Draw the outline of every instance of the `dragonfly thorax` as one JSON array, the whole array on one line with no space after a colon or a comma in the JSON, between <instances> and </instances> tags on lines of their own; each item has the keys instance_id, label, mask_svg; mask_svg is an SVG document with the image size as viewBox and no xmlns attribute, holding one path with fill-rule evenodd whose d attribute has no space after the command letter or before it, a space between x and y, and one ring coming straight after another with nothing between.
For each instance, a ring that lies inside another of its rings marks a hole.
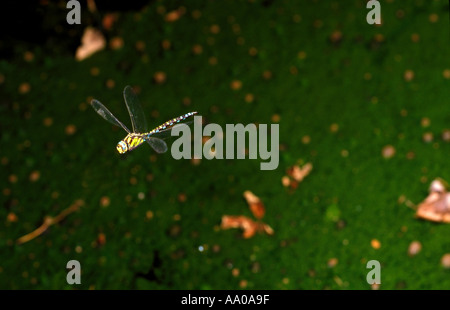
<instances>
[{"instance_id":1,"label":"dragonfly thorax","mask_svg":"<svg viewBox=\"0 0 450 310\"><path fill-rule=\"evenodd\" d=\"M117 151L121 154L123 154L134 149L140 145L145 141L142 135L134 133L129 133L123 140L118 143L116 147Z\"/></svg>"}]
</instances>

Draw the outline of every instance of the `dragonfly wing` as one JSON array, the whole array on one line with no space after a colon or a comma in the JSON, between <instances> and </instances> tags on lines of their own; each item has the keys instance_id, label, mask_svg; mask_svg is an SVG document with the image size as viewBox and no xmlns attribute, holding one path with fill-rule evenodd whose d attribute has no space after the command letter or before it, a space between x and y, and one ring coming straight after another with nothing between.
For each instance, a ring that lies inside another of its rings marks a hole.
<instances>
[{"instance_id":1,"label":"dragonfly wing","mask_svg":"<svg viewBox=\"0 0 450 310\"><path fill-rule=\"evenodd\" d=\"M145 133L147 130L147 122L139 100L136 94L130 86L126 86L123 93L125 102L130 116L134 133Z\"/></svg>"},{"instance_id":2,"label":"dragonfly wing","mask_svg":"<svg viewBox=\"0 0 450 310\"><path fill-rule=\"evenodd\" d=\"M130 134L130 130L113 115L104 105L94 98L91 102L91 105L98 114L106 120L111 123L122 128Z\"/></svg>"},{"instance_id":3,"label":"dragonfly wing","mask_svg":"<svg viewBox=\"0 0 450 310\"><path fill-rule=\"evenodd\" d=\"M164 153L166 152L168 148L166 143L163 140L156 138L151 137L146 139L147 143L158 153Z\"/></svg>"}]
</instances>

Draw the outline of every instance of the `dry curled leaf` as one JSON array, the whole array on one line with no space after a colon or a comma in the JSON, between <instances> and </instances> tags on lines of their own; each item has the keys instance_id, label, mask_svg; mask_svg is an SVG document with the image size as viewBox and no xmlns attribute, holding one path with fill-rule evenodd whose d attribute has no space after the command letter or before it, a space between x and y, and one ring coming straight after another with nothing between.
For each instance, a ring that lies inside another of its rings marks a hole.
<instances>
[{"instance_id":1,"label":"dry curled leaf","mask_svg":"<svg viewBox=\"0 0 450 310\"><path fill-rule=\"evenodd\" d=\"M274 231L270 226L264 223L260 222L256 222L249 218L245 216L236 216L224 215L222 217L221 228L224 229L234 228L238 228L243 230L243 237L247 239L253 237L256 232L264 232L269 235L273 235Z\"/></svg>"},{"instance_id":2,"label":"dry curled leaf","mask_svg":"<svg viewBox=\"0 0 450 310\"><path fill-rule=\"evenodd\" d=\"M416 217L431 221L438 222L450 223L450 194L447 190L448 186L446 182L440 179L435 179L430 185L429 190L429 194L424 201L419 204L416 211Z\"/></svg>"},{"instance_id":3,"label":"dry curled leaf","mask_svg":"<svg viewBox=\"0 0 450 310\"><path fill-rule=\"evenodd\" d=\"M233 216L226 215L222 216L221 228L223 229L236 228L243 229L243 236L244 238L248 238L252 237L255 233L257 228L257 223L255 222L251 219L247 217L243 216Z\"/></svg>"},{"instance_id":4,"label":"dry curled leaf","mask_svg":"<svg viewBox=\"0 0 450 310\"><path fill-rule=\"evenodd\" d=\"M282 182L283 186L288 187L292 189L296 189L298 186L300 182L302 182L305 177L311 172L313 167L311 163L307 163L301 167L297 165L292 166L287 169L287 176L282 177Z\"/></svg>"},{"instance_id":5,"label":"dry curled leaf","mask_svg":"<svg viewBox=\"0 0 450 310\"><path fill-rule=\"evenodd\" d=\"M265 208L260 198L253 194L251 191L247 190L243 194L246 201L247 202L252 213L257 219L261 219L264 217L265 213Z\"/></svg>"},{"instance_id":6,"label":"dry curled leaf","mask_svg":"<svg viewBox=\"0 0 450 310\"><path fill-rule=\"evenodd\" d=\"M311 172L313 167L311 163L307 163L302 167L300 169L300 167L296 165L293 170L291 175L293 179L299 182L300 182Z\"/></svg>"},{"instance_id":7,"label":"dry curled leaf","mask_svg":"<svg viewBox=\"0 0 450 310\"><path fill-rule=\"evenodd\" d=\"M106 41L103 35L100 31L96 29L91 27L87 27L84 32L81 42L81 46L76 50L76 57L75 55L76 60L81 61L89 57L96 52L102 50L106 45Z\"/></svg>"},{"instance_id":8,"label":"dry curled leaf","mask_svg":"<svg viewBox=\"0 0 450 310\"><path fill-rule=\"evenodd\" d=\"M250 191L244 191L244 197L247 202L252 213L259 221L255 221L245 216L236 216L226 215L222 216L221 229L238 228L243 230L243 237L247 239L253 237L256 232L265 233L269 235L274 234L274 230L268 225L260 221L264 216L265 212L265 208L260 198L255 195Z\"/></svg>"},{"instance_id":9,"label":"dry curled leaf","mask_svg":"<svg viewBox=\"0 0 450 310\"><path fill-rule=\"evenodd\" d=\"M287 174L293 179L298 182L300 182L311 172L313 167L311 163L307 163L301 167L299 165L295 165L293 166L288 169Z\"/></svg>"}]
</instances>

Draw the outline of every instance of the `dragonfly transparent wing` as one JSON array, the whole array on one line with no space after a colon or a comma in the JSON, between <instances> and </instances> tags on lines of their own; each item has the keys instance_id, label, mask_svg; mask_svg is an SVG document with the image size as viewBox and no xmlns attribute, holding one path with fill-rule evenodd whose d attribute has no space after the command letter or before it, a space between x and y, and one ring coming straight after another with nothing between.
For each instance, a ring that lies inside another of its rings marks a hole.
<instances>
[{"instance_id":1,"label":"dragonfly transparent wing","mask_svg":"<svg viewBox=\"0 0 450 310\"><path fill-rule=\"evenodd\" d=\"M106 120L111 123L122 128L130 134L130 130L113 115L104 105L94 98L91 102L91 105L98 114Z\"/></svg>"},{"instance_id":2,"label":"dragonfly transparent wing","mask_svg":"<svg viewBox=\"0 0 450 310\"><path fill-rule=\"evenodd\" d=\"M149 137L151 138L147 138L146 141L157 153L164 153L166 152L168 148L166 143L162 140L158 138Z\"/></svg>"},{"instance_id":3,"label":"dragonfly transparent wing","mask_svg":"<svg viewBox=\"0 0 450 310\"><path fill-rule=\"evenodd\" d=\"M147 132L147 122L139 100L136 94L130 86L126 86L123 93L125 102L131 119L133 130L136 133L143 133Z\"/></svg>"}]
</instances>

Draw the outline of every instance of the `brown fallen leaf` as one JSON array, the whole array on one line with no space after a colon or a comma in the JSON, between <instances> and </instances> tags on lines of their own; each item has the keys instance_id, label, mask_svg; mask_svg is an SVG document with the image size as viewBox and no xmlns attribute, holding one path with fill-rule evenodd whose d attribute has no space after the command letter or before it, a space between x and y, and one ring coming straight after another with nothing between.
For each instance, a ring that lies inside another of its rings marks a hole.
<instances>
[{"instance_id":1,"label":"brown fallen leaf","mask_svg":"<svg viewBox=\"0 0 450 310\"><path fill-rule=\"evenodd\" d=\"M264 217L265 213L265 209L264 205L260 199L260 198L253 194L251 191L247 190L243 194L246 201L247 202L252 213L257 219L261 219Z\"/></svg>"},{"instance_id":2,"label":"brown fallen leaf","mask_svg":"<svg viewBox=\"0 0 450 310\"><path fill-rule=\"evenodd\" d=\"M247 217L243 216L235 216L224 215L222 218L221 227L222 229L237 228L243 229L243 237L247 239L252 237L255 233L257 229L257 223L255 222L251 219Z\"/></svg>"},{"instance_id":3,"label":"brown fallen leaf","mask_svg":"<svg viewBox=\"0 0 450 310\"><path fill-rule=\"evenodd\" d=\"M302 167L298 166L300 165L295 165L289 168L287 172L290 177L292 177L295 181L300 182L310 173L313 167L311 163L307 163Z\"/></svg>"},{"instance_id":4,"label":"brown fallen leaf","mask_svg":"<svg viewBox=\"0 0 450 310\"><path fill-rule=\"evenodd\" d=\"M42 225L35 230L28 234L23 236L16 241L17 244L22 244L31 240L37 237L46 231L50 226L55 224L61 221L62 220L68 215L73 212L77 211L84 203L82 200L76 200L72 205L62 211L61 213L54 217L48 216L45 217Z\"/></svg>"},{"instance_id":5,"label":"brown fallen leaf","mask_svg":"<svg viewBox=\"0 0 450 310\"><path fill-rule=\"evenodd\" d=\"M305 177L311 172L313 167L311 163L307 163L301 167L299 165L295 165L288 168L286 172L287 174L281 179L281 183L282 183L284 187L288 187L292 190L295 190L298 186L299 183L302 182Z\"/></svg>"},{"instance_id":6,"label":"brown fallen leaf","mask_svg":"<svg viewBox=\"0 0 450 310\"><path fill-rule=\"evenodd\" d=\"M93 54L105 48L106 44L106 41L102 33L98 30L92 27L87 27L84 32L81 42L81 46L77 48L75 57L77 61L81 61L89 57Z\"/></svg>"},{"instance_id":7,"label":"brown fallen leaf","mask_svg":"<svg viewBox=\"0 0 450 310\"><path fill-rule=\"evenodd\" d=\"M313 167L311 163L307 163L301 167L297 165L292 166L287 169L287 175L282 177L282 183L284 187L290 187L291 190L295 190L298 186L300 182L302 182L305 177L311 172Z\"/></svg>"},{"instance_id":8,"label":"brown fallen leaf","mask_svg":"<svg viewBox=\"0 0 450 310\"><path fill-rule=\"evenodd\" d=\"M255 221L245 216L236 216L226 215L222 216L221 228L224 229L234 228L238 228L243 230L243 237L247 239L253 237L256 232L263 233L263 232L269 235L274 235L274 230L270 226L260 221L264 216L265 212L265 208L260 198L255 195L250 191L244 191L244 197L247 202L252 213L259 221Z\"/></svg>"},{"instance_id":9,"label":"brown fallen leaf","mask_svg":"<svg viewBox=\"0 0 450 310\"><path fill-rule=\"evenodd\" d=\"M438 222L450 223L450 194L447 190L448 186L444 180L440 179L435 179L430 185L429 190L429 194L424 201L420 203L417 207L416 213L416 217L431 221Z\"/></svg>"},{"instance_id":10,"label":"brown fallen leaf","mask_svg":"<svg viewBox=\"0 0 450 310\"><path fill-rule=\"evenodd\" d=\"M261 233L264 232L269 235L273 235L274 233L273 229L268 225L264 223L260 222L256 222L249 218L245 216L236 216L224 215L222 217L221 228L224 229L234 228L238 228L243 230L243 237L247 239L253 237L257 231Z\"/></svg>"}]
</instances>

